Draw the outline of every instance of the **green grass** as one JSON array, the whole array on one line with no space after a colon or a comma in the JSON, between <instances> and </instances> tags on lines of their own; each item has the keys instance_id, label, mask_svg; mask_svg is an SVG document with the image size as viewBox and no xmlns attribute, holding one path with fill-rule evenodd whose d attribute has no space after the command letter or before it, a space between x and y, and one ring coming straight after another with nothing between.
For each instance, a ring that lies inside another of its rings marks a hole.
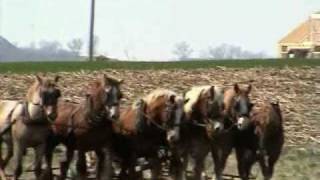
<instances>
[{"instance_id":1,"label":"green grass","mask_svg":"<svg viewBox=\"0 0 320 180\"><path fill-rule=\"evenodd\" d=\"M208 61L204 60L190 61L168 62L130 62L126 61L106 62L77 62L73 61L59 62L16 62L0 63L0 73L23 73L46 72L76 71L83 70L89 70L112 69L130 69L134 70L157 69L185 69L206 68L210 68L220 66L236 68L268 67L282 68L287 66L291 67L295 67L310 66L308 67L320 66L320 59L280 59L271 59L269 60L216 60Z\"/></svg>"}]
</instances>

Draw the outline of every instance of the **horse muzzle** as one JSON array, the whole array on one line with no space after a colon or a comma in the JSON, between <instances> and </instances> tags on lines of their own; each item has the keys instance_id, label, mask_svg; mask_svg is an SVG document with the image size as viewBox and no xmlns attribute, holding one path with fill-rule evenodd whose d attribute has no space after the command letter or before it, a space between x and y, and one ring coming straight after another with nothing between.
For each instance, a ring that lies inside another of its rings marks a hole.
<instances>
[{"instance_id":1,"label":"horse muzzle","mask_svg":"<svg viewBox=\"0 0 320 180\"><path fill-rule=\"evenodd\" d=\"M224 124L220 122L214 122L213 124L213 128L214 132L215 132L219 133L223 131L224 127Z\"/></svg>"},{"instance_id":2,"label":"horse muzzle","mask_svg":"<svg viewBox=\"0 0 320 180\"><path fill-rule=\"evenodd\" d=\"M237 121L237 128L240 130L245 130L249 125L250 120L249 119L248 117L239 117Z\"/></svg>"},{"instance_id":3,"label":"horse muzzle","mask_svg":"<svg viewBox=\"0 0 320 180\"><path fill-rule=\"evenodd\" d=\"M114 121L118 119L120 115L119 108L118 106L113 106L110 108L106 107L106 110L108 108L109 115L108 115L110 120Z\"/></svg>"},{"instance_id":4,"label":"horse muzzle","mask_svg":"<svg viewBox=\"0 0 320 180\"><path fill-rule=\"evenodd\" d=\"M50 121L54 121L55 120L57 116L56 107L49 106L44 108L46 116L47 116Z\"/></svg>"},{"instance_id":5,"label":"horse muzzle","mask_svg":"<svg viewBox=\"0 0 320 180\"><path fill-rule=\"evenodd\" d=\"M178 131L180 130L176 129L171 129L173 130L169 130L167 133L167 140L169 143L170 144L174 143L178 141L180 137L179 138L179 133Z\"/></svg>"}]
</instances>

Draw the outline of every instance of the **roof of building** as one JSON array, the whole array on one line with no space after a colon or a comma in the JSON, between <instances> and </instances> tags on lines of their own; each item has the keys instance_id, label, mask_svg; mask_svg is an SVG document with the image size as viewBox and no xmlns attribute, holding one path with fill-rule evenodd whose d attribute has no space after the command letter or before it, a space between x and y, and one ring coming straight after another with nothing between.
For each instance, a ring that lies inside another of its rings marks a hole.
<instances>
[{"instance_id":1,"label":"roof of building","mask_svg":"<svg viewBox=\"0 0 320 180\"><path fill-rule=\"evenodd\" d=\"M279 41L279 43L302 43L306 42L319 41L319 39L317 38L315 39L316 36L312 37L312 34L316 32L316 33L320 33L320 18L314 18L310 17L309 19L301 24L296 28ZM320 15L318 14L317 14L315 15Z\"/></svg>"}]
</instances>

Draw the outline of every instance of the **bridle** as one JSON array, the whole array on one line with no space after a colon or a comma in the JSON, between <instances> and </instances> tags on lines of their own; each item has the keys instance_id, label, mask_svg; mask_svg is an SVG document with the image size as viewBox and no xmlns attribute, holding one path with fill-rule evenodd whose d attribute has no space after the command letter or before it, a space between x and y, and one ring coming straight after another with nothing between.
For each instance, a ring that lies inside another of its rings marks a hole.
<instances>
[{"instance_id":1,"label":"bridle","mask_svg":"<svg viewBox=\"0 0 320 180\"><path fill-rule=\"evenodd\" d=\"M157 128L163 131L169 131L171 127L172 128L175 127L180 127L181 125L181 121L178 125L177 123L170 124L170 128L167 124L168 123L164 123L164 125L161 124L157 122L148 114L143 111L140 113L142 113L143 119L144 120L151 123L152 124ZM175 112L176 108L175 105L167 105L166 110L164 111L168 112L167 117L169 120L173 118L175 117L172 117L174 112Z\"/></svg>"}]
</instances>

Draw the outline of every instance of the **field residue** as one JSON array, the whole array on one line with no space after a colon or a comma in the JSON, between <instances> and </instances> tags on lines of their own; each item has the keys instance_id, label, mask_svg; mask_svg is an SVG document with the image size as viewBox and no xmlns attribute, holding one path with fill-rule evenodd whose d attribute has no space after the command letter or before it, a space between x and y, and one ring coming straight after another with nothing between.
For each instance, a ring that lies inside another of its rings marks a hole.
<instances>
[{"instance_id":1,"label":"field residue","mask_svg":"<svg viewBox=\"0 0 320 180\"><path fill-rule=\"evenodd\" d=\"M125 80L123 86L123 90L125 97L123 101L127 106L137 98L157 88L167 88L182 93L192 86L209 84L214 85L232 86L235 83L246 84L250 83L253 85L252 98L254 102L258 103L265 100L272 101L279 101L283 110L285 119L286 141L286 145L301 145L310 142L320 143L320 105L320 68L286 68L282 69L266 68L236 69L232 68L216 68L212 69L176 70L145 70L141 71L127 70L83 71L71 73L64 72L56 73L62 77L59 84L63 94L63 98L76 102L79 102L83 96L84 88L88 82L98 78L103 73ZM4 74L0 76L0 89L1 99L23 99L27 89L34 79L33 75L18 75L12 74L8 75ZM49 76L54 74L47 74Z\"/></svg>"},{"instance_id":2,"label":"field residue","mask_svg":"<svg viewBox=\"0 0 320 180\"><path fill-rule=\"evenodd\" d=\"M285 179L294 175L290 172L296 172L295 176L299 179L303 176L307 177L311 175L310 172L314 172L314 177L318 177L319 173L314 171L318 163L314 163L310 160L315 154L314 148L320 146L320 68L286 68L282 69L272 68L253 68L247 69L225 68L219 68L187 70L145 70L141 71L129 70L115 70L93 71L66 72L56 73L62 77L59 85L62 91L63 99L77 102L81 101L84 94L84 90L88 82L96 79L104 73L125 80L125 82L122 87L124 95L123 106L128 105L138 98L157 88L166 88L174 90L180 93L184 92L192 86L201 85L221 85L230 87L235 83L246 84L250 83L253 85L252 96L253 101L258 104L263 101L279 101L284 114L285 122L286 146L283 157L278 166L285 167L277 171L276 177L279 179ZM3 74L0 77L0 99L24 99L28 87L32 83L34 79L33 75ZM50 73L46 76L50 76L57 75ZM288 154L289 149L295 149ZM300 147L309 147L305 149ZM230 171L234 174L234 170Z\"/></svg>"}]
</instances>

